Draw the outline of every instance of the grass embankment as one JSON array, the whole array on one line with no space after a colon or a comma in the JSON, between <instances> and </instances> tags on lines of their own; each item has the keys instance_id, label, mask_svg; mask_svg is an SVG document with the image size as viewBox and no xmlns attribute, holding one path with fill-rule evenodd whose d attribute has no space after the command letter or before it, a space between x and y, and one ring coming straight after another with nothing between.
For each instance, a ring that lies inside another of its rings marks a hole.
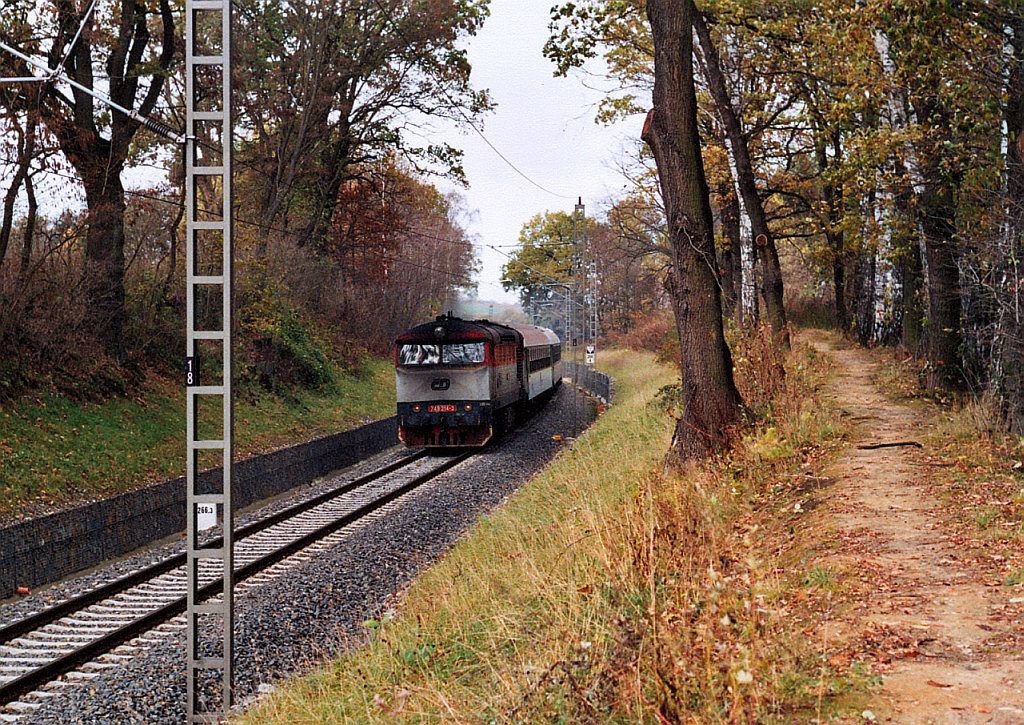
<instances>
[{"instance_id":1,"label":"grass embankment","mask_svg":"<svg viewBox=\"0 0 1024 725\"><path fill-rule=\"evenodd\" d=\"M247 724L441 720L462 721L709 721L782 719L824 711L826 704L862 684L852 674L832 671L793 628L797 598L815 585L802 568L785 568L782 561L812 558L793 550L799 525L797 470L826 453L825 441L837 436L836 415L814 399L814 387L825 374L824 363L805 347L791 357L785 384L765 388L765 383L781 381L771 347L763 339L734 346L741 387L762 418L733 456L676 475L661 472L671 435L671 421L654 402L675 373L649 356L610 352L600 362L616 379L616 402L593 427L410 587L395 618L366 624L369 643L310 676L292 682L243 717Z\"/></svg>"},{"instance_id":2,"label":"grass embankment","mask_svg":"<svg viewBox=\"0 0 1024 725\"><path fill-rule=\"evenodd\" d=\"M125 491L146 483L184 474L184 391L180 380L149 379L135 396L114 398L100 403L79 403L51 394L23 398L0 407L0 522L21 515L41 513L55 506ZM357 426L369 420L394 414L393 366L384 360L367 360L359 373L336 372L331 383L314 390L297 388L280 395L250 388L237 395L235 418L236 455L242 457ZM219 415L219 401L210 415Z\"/></svg>"}]
</instances>

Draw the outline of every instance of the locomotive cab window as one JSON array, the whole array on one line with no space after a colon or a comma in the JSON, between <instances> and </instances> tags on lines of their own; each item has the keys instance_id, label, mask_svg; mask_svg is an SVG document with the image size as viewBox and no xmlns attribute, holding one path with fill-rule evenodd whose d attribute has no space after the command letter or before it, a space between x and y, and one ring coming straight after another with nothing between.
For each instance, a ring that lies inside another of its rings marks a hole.
<instances>
[{"instance_id":1,"label":"locomotive cab window","mask_svg":"<svg viewBox=\"0 0 1024 725\"><path fill-rule=\"evenodd\" d=\"M447 344L443 346L443 363L446 365L473 365L483 363L485 359L485 343L481 342L474 343L452 344Z\"/></svg>"},{"instance_id":2,"label":"locomotive cab window","mask_svg":"<svg viewBox=\"0 0 1024 725\"><path fill-rule=\"evenodd\" d=\"M405 344L401 346L399 353L399 364L404 365L435 365L440 362L441 354L441 346L428 344Z\"/></svg>"},{"instance_id":3,"label":"locomotive cab window","mask_svg":"<svg viewBox=\"0 0 1024 725\"><path fill-rule=\"evenodd\" d=\"M481 342L449 344L442 345L432 344L403 344L399 351L399 364L406 366L425 366L429 365L464 366L482 364L485 360L485 343Z\"/></svg>"}]
</instances>

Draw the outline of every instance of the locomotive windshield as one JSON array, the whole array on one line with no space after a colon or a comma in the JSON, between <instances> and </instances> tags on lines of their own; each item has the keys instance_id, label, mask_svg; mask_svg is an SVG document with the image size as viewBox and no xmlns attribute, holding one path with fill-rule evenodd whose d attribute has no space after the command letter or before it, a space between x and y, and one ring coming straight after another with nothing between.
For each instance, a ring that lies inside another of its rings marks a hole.
<instances>
[{"instance_id":1,"label":"locomotive windshield","mask_svg":"<svg viewBox=\"0 0 1024 725\"><path fill-rule=\"evenodd\" d=\"M481 342L438 345L434 344L403 344L399 350L399 364L413 366L441 364L455 366L473 365L483 363L485 359L485 343Z\"/></svg>"},{"instance_id":2,"label":"locomotive windshield","mask_svg":"<svg viewBox=\"0 0 1024 725\"><path fill-rule=\"evenodd\" d=\"M440 345L422 344L405 344L400 347L399 362L403 365L437 365L440 361Z\"/></svg>"},{"instance_id":3,"label":"locomotive windshield","mask_svg":"<svg viewBox=\"0 0 1024 725\"><path fill-rule=\"evenodd\" d=\"M447 344L443 346L443 362L447 365L467 365L483 363L485 358L484 342L476 343L452 344Z\"/></svg>"}]
</instances>

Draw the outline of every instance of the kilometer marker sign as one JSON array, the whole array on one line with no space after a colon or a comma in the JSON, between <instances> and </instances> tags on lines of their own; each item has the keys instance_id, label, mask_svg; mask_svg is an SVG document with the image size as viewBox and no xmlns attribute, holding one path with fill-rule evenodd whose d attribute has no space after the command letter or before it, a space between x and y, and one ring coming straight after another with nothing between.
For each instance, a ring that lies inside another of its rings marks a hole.
<instances>
[{"instance_id":1,"label":"kilometer marker sign","mask_svg":"<svg viewBox=\"0 0 1024 725\"><path fill-rule=\"evenodd\" d=\"M196 506L196 526L198 531L204 531L214 527L216 524L216 506L212 503L198 503Z\"/></svg>"}]
</instances>

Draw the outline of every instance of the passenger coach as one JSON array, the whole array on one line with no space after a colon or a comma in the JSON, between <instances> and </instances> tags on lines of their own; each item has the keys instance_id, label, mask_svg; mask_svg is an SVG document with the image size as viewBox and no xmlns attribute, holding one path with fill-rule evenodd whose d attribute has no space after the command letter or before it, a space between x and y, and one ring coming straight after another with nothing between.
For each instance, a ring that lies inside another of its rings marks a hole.
<instances>
[{"instance_id":1,"label":"passenger coach","mask_svg":"<svg viewBox=\"0 0 1024 725\"><path fill-rule=\"evenodd\" d=\"M398 337L395 344L397 400L400 439L409 447L443 447L484 446L501 427L510 427L529 405L545 401L562 380L561 345L558 336L546 328L524 325L504 325L484 320L466 321L449 314L413 328Z\"/></svg>"}]
</instances>

